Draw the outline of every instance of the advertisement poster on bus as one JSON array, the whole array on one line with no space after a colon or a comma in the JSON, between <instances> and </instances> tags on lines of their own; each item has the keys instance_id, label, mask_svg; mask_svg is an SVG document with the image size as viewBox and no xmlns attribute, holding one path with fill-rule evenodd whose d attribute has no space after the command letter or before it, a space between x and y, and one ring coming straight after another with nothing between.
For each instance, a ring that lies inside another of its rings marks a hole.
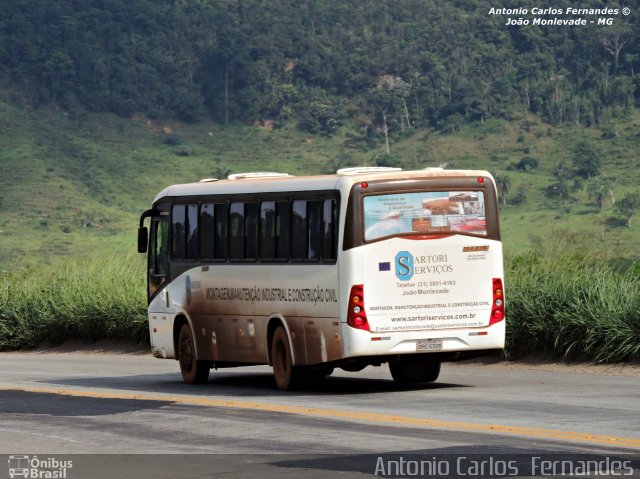
<instances>
[{"instance_id":1,"label":"advertisement poster on bus","mask_svg":"<svg viewBox=\"0 0 640 479\"><path fill-rule=\"evenodd\" d=\"M365 196L364 201L364 216L365 240L369 241L393 235L407 233L440 233L463 232L486 236L487 231L486 227L484 194L479 191L432 191L430 192L410 192L394 194Z\"/></svg>"},{"instance_id":2,"label":"advertisement poster on bus","mask_svg":"<svg viewBox=\"0 0 640 479\"><path fill-rule=\"evenodd\" d=\"M377 246L373 244L364 263L365 292L367 299L367 311L372 331L403 331L477 327L488 326L492 302L492 272L491 247L487 241L479 238L457 236L444 238L435 242L413 241L400 238L394 238Z\"/></svg>"}]
</instances>

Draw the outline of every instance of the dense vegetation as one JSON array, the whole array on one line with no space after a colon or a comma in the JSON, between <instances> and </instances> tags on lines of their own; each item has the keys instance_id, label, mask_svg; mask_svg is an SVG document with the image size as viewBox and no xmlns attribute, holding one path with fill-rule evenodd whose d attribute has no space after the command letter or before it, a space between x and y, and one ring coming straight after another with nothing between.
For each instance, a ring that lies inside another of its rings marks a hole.
<instances>
[{"instance_id":1,"label":"dense vegetation","mask_svg":"<svg viewBox=\"0 0 640 479\"><path fill-rule=\"evenodd\" d=\"M622 261L606 261L601 252L593 249L584 238L570 235L560 239L551 247L510 258L506 265L508 312L508 339L507 354L516 358L529 353L540 353L568 358L592 359L598 362L609 362L640 359L640 264Z\"/></svg>"},{"instance_id":2,"label":"dense vegetation","mask_svg":"<svg viewBox=\"0 0 640 479\"><path fill-rule=\"evenodd\" d=\"M0 350L10 350L35 347L44 342L56 344L72 338L91 340L114 338L148 341L144 278L140 273L143 264L129 257L114 260L88 261L72 261L61 264L55 269L29 268L0 273Z\"/></svg>"},{"instance_id":3,"label":"dense vegetation","mask_svg":"<svg viewBox=\"0 0 640 479\"><path fill-rule=\"evenodd\" d=\"M506 16L487 14L494 3L477 0L446 2L367 0L291 0L275 1L247 0L172 1L146 0L29 1L9 0L4 2L0 33L0 63L18 91L33 104L56 102L72 113L82 109L114 112L126 116L141 112L154 117L170 115L190 122L207 116L221 123L258 120L295 121L306 131L331 133L346 120L365 138L381 128L391 132L431 126L451 132L465 122L496 118L508 118L516 112L536 113L552 124L601 125L629 113L639 102L640 43L637 38L640 9L635 1L629 16L617 15L612 26L573 28L529 26L505 27ZM603 7L603 2L587 1L580 7ZM553 7L574 6L572 2L560 1ZM522 7L540 6L533 1L524 1Z\"/></svg>"}]
</instances>

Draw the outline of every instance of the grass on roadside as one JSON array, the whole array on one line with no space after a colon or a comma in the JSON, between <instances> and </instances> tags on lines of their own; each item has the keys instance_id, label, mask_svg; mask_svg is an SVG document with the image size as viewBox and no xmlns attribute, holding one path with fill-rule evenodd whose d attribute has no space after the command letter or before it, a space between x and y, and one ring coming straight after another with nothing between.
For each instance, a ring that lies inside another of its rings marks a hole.
<instances>
[{"instance_id":1,"label":"grass on roadside","mask_svg":"<svg viewBox=\"0 0 640 479\"><path fill-rule=\"evenodd\" d=\"M60 343L68 339L133 339L139 341L148 341L148 336L144 276L144 264L140 257L131 256L111 257L98 260L76 260L62 263L56 268L29 267L16 271L0 273L0 350L31 349L43 342Z\"/></svg>"},{"instance_id":2,"label":"grass on roadside","mask_svg":"<svg viewBox=\"0 0 640 479\"><path fill-rule=\"evenodd\" d=\"M511 357L518 357L530 353L539 353L571 359L592 360L596 362L616 362L640 359L640 264L627 261L613 264L587 246L575 242L570 238L560 239L555 247L516 256L506 263L507 333L507 354Z\"/></svg>"}]
</instances>

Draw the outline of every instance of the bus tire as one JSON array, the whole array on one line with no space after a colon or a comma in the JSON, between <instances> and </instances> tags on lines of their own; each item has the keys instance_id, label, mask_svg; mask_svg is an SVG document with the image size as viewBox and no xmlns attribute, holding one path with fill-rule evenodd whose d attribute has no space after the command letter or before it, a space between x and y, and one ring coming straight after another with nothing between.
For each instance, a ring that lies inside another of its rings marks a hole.
<instances>
[{"instance_id":1,"label":"bus tire","mask_svg":"<svg viewBox=\"0 0 640 479\"><path fill-rule=\"evenodd\" d=\"M271 343L271 358L274 378L278 389L284 391L291 389L295 386L298 374L298 368L294 367L291 349L288 336L285 330L282 326L278 326L275 331Z\"/></svg>"},{"instance_id":2,"label":"bus tire","mask_svg":"<svg viewBox=\"0 0 640 479\"><path fill-rule=\"evenodd\" d=\"M395 361L389 361L389 368L394 381L398 384L427 383L436 381L440 372L441 365L440 361L410 358L402 358Z\"/></svg>"},{"instance_id":3,"label":"bus tire","mask_svg":"<svg viewBox=\"0 0 640 479\"><path fill-rule=\"evenodd\" d=\"M178 341L178 355L180 368L184 382L191 384L200 384L205 383L208 379L210 368L210 362L197 360L193 335L189 324L185 323L181 328Z\"/></svg>"}]
</instances>

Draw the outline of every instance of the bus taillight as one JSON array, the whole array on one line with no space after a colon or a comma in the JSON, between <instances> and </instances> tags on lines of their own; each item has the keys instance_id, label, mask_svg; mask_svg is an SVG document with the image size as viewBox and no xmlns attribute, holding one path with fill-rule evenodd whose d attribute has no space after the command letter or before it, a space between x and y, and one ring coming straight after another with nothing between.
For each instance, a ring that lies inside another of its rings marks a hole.
<instances>
[{"instance_id":1,"label":"bus taillight","mask_svg":"<svg viewBox=\"0 0 640 479\"><path fill-rule=\"evenodd\" d=\"M502 280L498 278L493 278L493 300L491 316L489 325L499 322L503 320L505 316L504 303L504 296L503 289Z\"/></svg>"},{"instance_id":2,"label":"bus taillight","mask_svg":"<svg viewBox=\"0 0 640 479\"><path fill-rule=\"evenodd\" d=\"M370 331L370 329L364 307L364 302L363 285L353 285L350 292L347 319L347 324L354 328Z\"/></svg>"}]
</instances>

